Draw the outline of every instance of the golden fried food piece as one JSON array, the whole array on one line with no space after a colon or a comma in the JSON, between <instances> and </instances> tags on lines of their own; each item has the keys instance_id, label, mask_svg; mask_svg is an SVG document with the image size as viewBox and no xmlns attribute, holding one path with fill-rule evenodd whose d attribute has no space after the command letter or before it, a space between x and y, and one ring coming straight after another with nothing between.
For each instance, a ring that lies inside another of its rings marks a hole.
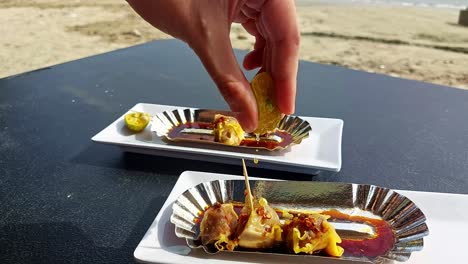
<instances>
[{"instance_id":1,"label":"golden fried food piece","mask_svg":"<svg viewBox=\"0 0 468 264\"><path fill-rule=\"evenodd\" d=\"M135 112L125 115L125 123L126 125L130 130L135 132L139 132L145 129L149 122L151 118L150 114L139 112Z\"/></svg>"},{"instance_id":2,"label":"golden fried food piece","mask_svg":"<svg viewBox=\"0 0 468 264\"><path fill-rule=\"evenodd\" d=\"M269 248L282 241L282 231L279 218L275 210L270 207L266 199L262 198L254 202L254 208L252 209L247 201L240 214L236 233L238 234L238 242L239 246L246 248L258 249L265 248Z\"/></svg>"},{"instance_id":3,"label":"golden fried food piece","mask_svg":"<svg viewBox=\"0 0 468 264\"><path fill-rule=\"evenodd\" d=\"M258 109L258 126L254 133L261 135L265 134L269 132L273 132L277 127L282 118L283 115L276 105L274 98L274 87L273 80L267 72L263 72L258 74L252 79L251 83L251 87L255 97Z\"/></svg>"},{"instance_id":4,"label":"golden fried food piece","mask_svg":"<svg viewBox=\"0 0 468 264\"><path fill-rule=\"evenodd\" d=\"M331 224L327 220L329 216L318 214L301 214L296 216L285 225L284 230L284 235L287 247L292 251L297 254L302 252L308 254L312 254L323 249L327 255L338 257L342 255L344 251L344 249L336 244L341 243L341 239Z\"/></svg>"},{"instance_id":5,"label":"golden fried food piece","mask_svg":"<svg viewBox=\"0 0 468 264\"><path fill-rule=\"evenodd\" d=\"M233 233L235 232L237 224L237 215L234 210L232 204L217 204L205 211L202 221L200 225L200 234L202 242L205 245L213 244L217 249L221 251L226 249L232 251L237 245L236 241L230 239Z\"/></svg>"},{"instance_id":6,"label":"golden fried food piece","mask_svg":"<svg viewBox=\"0 0 468 264\"><path fill-rule=\"evenodd\" d=\"M214 123L215 123L214 133L215 137L215 141L228 145L234 146L238 146L244 139L244 131L239 123L236 118L233 117L216 114Z\"/></svg>"}]
</instances>

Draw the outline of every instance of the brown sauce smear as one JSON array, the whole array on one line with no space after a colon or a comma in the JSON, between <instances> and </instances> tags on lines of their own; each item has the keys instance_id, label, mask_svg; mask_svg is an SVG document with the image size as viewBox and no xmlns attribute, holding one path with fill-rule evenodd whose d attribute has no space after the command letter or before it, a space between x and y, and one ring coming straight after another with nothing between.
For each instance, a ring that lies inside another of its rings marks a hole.
<instances>
[{"instance_id":1,"label":"brown sauce smear","mask_svg":"<svg viewBox=\"0 0 468 264\"><path fill-rule=\"evenodd\" d=\"M168 134L168 137L174 139L184 139L195 140L210 141L214 141L214 135L195 134L183 133L182 132L183 130L187 128L204 129L213 129L214 125L211 123L194 122L190 122L188 123L182 124L171 129Z\"/></svg>"},{"instance_id":2,"label":"brown sauce smear","mask_svg":"<svg viewBox=\"0 0 468 264\"><path fill-rule=\"evenodd\" d=\"M327 221L332 222L338 220L351 221L353 222L369 224L375 228L375 237L367 239L342 239L340 246L344 248L346 255L350 255L358 257L367 257L372 258L384 255L391 250L395 242L395 236L392 229L388 223L384 220L376 219L360 216L352 216L333 210L321 212L321 214L329 215L331 218Z\"/></svg>"},{"instance_id":3,"label":"brown sauce smear","mask_svg":"<svg viewBox=\"0 0 468 264\"><path fill-rule=\"evenodd\" d=\"M174 139L178 139L194 141L204 141L215 142L214 135L199 134L183 133L182 131L187 128L204 129L214 129L214 123L194 122L190 122L178 125L170 130L167 137ZM271 135L275 135L283 139L279 142L272 140L261 139L260 141L256 141L255 137L249 138L244 139L239 145L244 147L259 148L274 149L277 147L286 147L293 142L293 136L287 132L278 130Z\"/></svg>"}]
</instances>

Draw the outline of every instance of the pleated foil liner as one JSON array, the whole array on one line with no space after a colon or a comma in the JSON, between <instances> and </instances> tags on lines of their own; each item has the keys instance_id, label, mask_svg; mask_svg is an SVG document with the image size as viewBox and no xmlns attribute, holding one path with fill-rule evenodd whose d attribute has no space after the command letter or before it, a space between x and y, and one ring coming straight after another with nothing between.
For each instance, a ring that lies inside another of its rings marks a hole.
<instances>
[{"instance_id":1,"label":"pleated foil liner","mask_svg":"<svg viewBox=\"0 0 468 264\"><path fill-rule=\"evenodd\" d=\"M300 144L302 140L308 137L309 133L312 129L309 123L301 118L296 116L285 115L278 125L278 130L286 132L292 136L292 140L285 145L280 144L274 148L271 149L259 147L245 146L229 146L212 140L188 139L174 138L170 137L170 131L180 125L199 122L202 123L213 123L215 114L220 114L228 116L233 116L233 113L219 110L195 109L190 109L178 109L159 113L153 117L152 121L151 130L157 134L157 136L162 137L170 141L177 142L184 142L221 145L231 148L237 148L264 149L273 151L287 148L293 144ZM282 138L277 136L272 136L265 138L261 137L259 141L266 140L274 140L281 142ZM246 134L246 139L255 139L255 135L251 134Z\"/></svg>"},{"instance_id":2,"label":"pleated foil liner","mask_svg":"<svg viewBox=\"0 0 468 264\"><path fill-rule=\"evenodd\" d=\"M404 262L410 258L412 252L422 250L424 244L423 237L429 234L425 216L418 206L404 196L390 189L371 185L340 183L312 182L280 181L250 181L254 196L266 198L271 206L276 209L283 209L291 211L313 211L317 212L335 210L353 216L361 216L381 219L387 222L392 229L395 239L393 247L383 255L371 257L363 256L359 257L342 255L341 259L375 263L388 263L394 261ZM185 238L189 247L194 248L202 248L208 253L218 253L215 249L202 245L199 239L199 225L195 223L194 219L207 208L217 203L235 202L243 203L245 198L244 193L245 185L243 180L218 180L202 183L184 192L174 203L172 209L171 221L175 226L176 237ZM337 223L330 220L328 221L333 225L340 236L352 234L355 238L368 238L373 229L360 222ZM301 255L289 254L287 255L311 258L337 258L320 255ZM247 253L262 254L286 254L284 253L269 253L253 251L234 251L233 254Z\"/></svg>"}]
</instances>

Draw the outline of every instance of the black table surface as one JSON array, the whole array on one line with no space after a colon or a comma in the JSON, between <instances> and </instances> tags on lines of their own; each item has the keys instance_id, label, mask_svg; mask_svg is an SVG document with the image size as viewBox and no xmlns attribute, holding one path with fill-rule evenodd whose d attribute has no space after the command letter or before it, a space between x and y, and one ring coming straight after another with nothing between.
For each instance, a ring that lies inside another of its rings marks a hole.
<instances>
[{"instance_id":1,"label":"black table surface","mask_svg":"<svg viewBox=\"0 0 468 264\"><path fill-rule=\"evenodd\" d=\"M90 138L108 125L135 104L141 102L216 109L228 109L198 59L186 45L174 39L149 43L6 78L0 80L0 263L133 263L133 252L160 209L180 174L187 169L241 175L241 165L237 166L128 153L124 153L117 147L92 143ZM301 62L299 69L296 115L339 118L344 120L342 170L338 173L325 172L314 176L251 168L251 176L302 180L335 181L374 184L390 188L468 194L468 91L307 62ZM245 55L245 51L236 51L239 60ZM255 72L247 72L249 79Z\"/></svg>"}]
</instances>

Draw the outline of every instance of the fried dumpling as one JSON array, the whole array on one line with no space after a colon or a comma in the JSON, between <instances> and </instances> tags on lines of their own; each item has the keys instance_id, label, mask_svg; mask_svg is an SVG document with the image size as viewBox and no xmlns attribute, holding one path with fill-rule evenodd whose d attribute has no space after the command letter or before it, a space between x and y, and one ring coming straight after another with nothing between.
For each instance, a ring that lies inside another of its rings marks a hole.
<instances>
[{"instance_id":1,"label":"fried dumpling","mask_svg":"<svg viewBox=\"0 0 468 264\"><path fill-rule=\"evenodd\" d=\"M205 212L202 220L200 226L200 235L201 240L204 245L208 245L212 244L219 250L233 250L236 246L235 240L230 239L236 230L238 216L234 210L232 204L216 204Z\"/></svg>"},{"instance_id":2,"label":"fried dumpling","mask_svg":"<svg viewBox=\"0 0 468 264\"><path fill-rule=\"evenodd\" d=\"M247 202L249 198L247 194L245 205L241 211L239 218L237 229L238 239L238 245L245 248L270 248L276 243L281 242L282 238L281 235L282 231L279 218L275 210L269 206L266 199L262 198L254 202L254 208L251 208L249 203Z\"/></svg>"},{"instance_id":3,"label":"fried dumpling","mask_svg":"<svg viewBox=\"0 0 468 264\"><path fill-rule=\"evenodd\" d=\"M244 138L244 131L239 123L236 118L230 116L226 116L217 114L214 121L215 127L214 129L215 141L228 145L235 146L239 146Z\"/></svg>"},{"instance_id":4,"label":"fried dumpling","mask_svg":"<svg viewBox=\"0 0 468 264\"><path fill-rule=\"evenodd\" d=\"M327 220L329 216L318 214L301 214L294 217L284 226L284 235L287 247L296 254L301 253L312 254L319 251L324 250L327 255L338 257L342 255L344 251L342 247L338 246L337 243L341 243L341 239L331 224Z\"/></svg>"}]
</instances>

